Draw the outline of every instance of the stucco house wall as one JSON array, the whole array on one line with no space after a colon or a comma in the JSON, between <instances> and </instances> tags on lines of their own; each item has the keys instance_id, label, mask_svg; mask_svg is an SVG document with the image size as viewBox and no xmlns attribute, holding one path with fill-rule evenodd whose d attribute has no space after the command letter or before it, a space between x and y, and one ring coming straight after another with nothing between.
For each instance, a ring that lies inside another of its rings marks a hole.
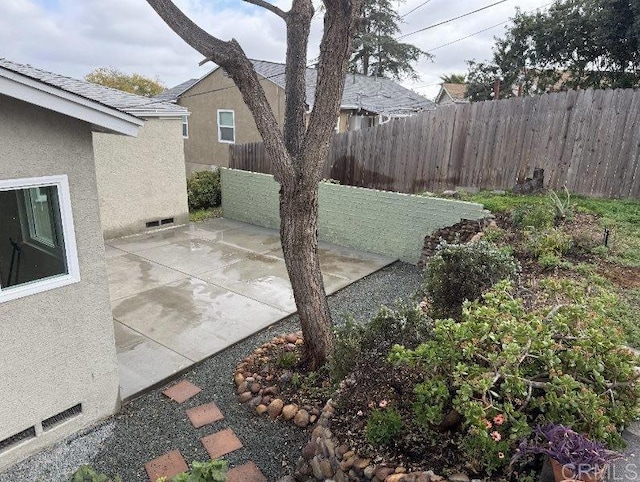
<instances>
[{"instance_id":1,"label":"stucco house wall","mask_svg":"<svg viewBox=\"0 0 640 482\"><path fill-rule=\"evenodd\" d=\"M80 282L0 303L0 378L2 385L0 392L0 442L33 426L37 436L0 452L0 469L115 412L119 406L118 385L118 370L108 290L104 247L100 222L92 143L91 124L8 97L0 95L0 180L67 174L68 178L80 273ZM41 422L78 404L82 404L82 413L43 432Z\"/></svg>"},{"instance_id":2,"label":"stucco house wall","mask_svg":"<svg viewBox=\"0 0 640 482\"><path fill-rule=\"evenodd\" d=\"M198 83L176 102L190 111L188 139L184 139L184 151L187 174L197 171L211 169L211 166L229 167L229 143L218 141L217 109L233 110L235 114L235 143L239 144L262 141L250 111L245 104L239 91L235 86L231 78L227 77L223 69L217 69ZM261 82L268 100L281 127L284 121L285 98L283 89L263 77Z\"/></svg>"},{"instance_id":3,"label":"stucco house wall","mask_svg":"<svg viewBox=\"0 0 640 482\"><path fill-rule=\"evenodd\" d=\"M103 232L106 239L142 232L146 229L146 222L167 220L173 218L173 222L165 226L188 223L188 211L184 153L182 131L182 121L180 117L171 118L146 118L144 126L139 130L137 138L108 133L94 132L93 137L96 172L100 204L100 212Z\"/></svg>"}]
</instances>

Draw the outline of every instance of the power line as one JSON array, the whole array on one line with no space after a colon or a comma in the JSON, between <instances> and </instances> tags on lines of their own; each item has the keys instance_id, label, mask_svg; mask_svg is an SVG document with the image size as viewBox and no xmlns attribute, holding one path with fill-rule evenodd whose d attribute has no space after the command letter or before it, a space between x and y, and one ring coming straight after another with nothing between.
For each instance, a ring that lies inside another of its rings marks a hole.
<instances>
[{"instance_id":1,"label":"power line","mask_svg":"<svg viewBox=\"0 0 640 482\"><path fill-rule=\"evenodd\" d=\"M466 13L434 24L428 26L420 29L400 36L395 39L398 40L406 37L412 35L446 24L451 22L471 15L477 13L508 1L509 0L501 0L494 3L472 11Z\"/></svg>"},{"instance_id":2,"label":"power line","mask_svg":"<svg viewBox=\"0 0 640 482\"><path fill-rule=\"evenodd\" d=\"M401 19L405 18L407 16L420 8L425 5L429 3L432 0L427 0L425 1L416 7L399 17Z\"/></svg>"},{"instance_id":3,"label":"power line","mask_svg":"<svg viewBox=\"0 0 640 482\"><path fill-rule=\"evenodd\" d=\"M492 29L508 23L512 21L512 18L507 20L499 23L478 31L474 33L468 35L446 43L433 48L426 51L428 54L434 51L470 38L485 32ZM522 13L530 13L549 6L554 2L550 2L531 10Z\"/></svg>"}]
</instances>

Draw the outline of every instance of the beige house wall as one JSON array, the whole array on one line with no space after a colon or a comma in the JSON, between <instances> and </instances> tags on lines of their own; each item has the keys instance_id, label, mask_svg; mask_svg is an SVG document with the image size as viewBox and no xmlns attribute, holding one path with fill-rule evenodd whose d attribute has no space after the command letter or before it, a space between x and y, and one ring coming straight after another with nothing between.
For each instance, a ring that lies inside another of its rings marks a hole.
<instances>
[{"instance_id":1,"label":"beige house wall","mask_svg":"<svg viewBox=\"0 0 640 482\"><path fill-rule=\"evenodd\" d=\"M176 225L188 222L188 211L185 175L185 166L181 118L148 118L136 138L104 133L94 133L93 138L102 227L106 239L137 233L147 230L145 223L173 218Z\"/></svg>"},{"instance_id":2,"label":"beige house wall","mask_svg":"<svg viewBox=\"0 0 640 482\"><path fill-rule=\"evenodd\" d=\"M178 99L178 104L188 109L192 113L189 117L189 136L184 142L184 152L188 174L195 171L209 169L213 166L227 167L229 163L229 143L218 142L217 110L233 110L235 114L235 143L239 144L262 141L250 111L246 106L239 91L231 79L227 77L222 69L217 69L186 92ZM284 121L285 98L283 89L264 77L261 82L268 100L281 127Z\"/></svg>"},{"instance_id":3,"label":"beige house wall","mask_svg":"<svg viewBox=\"0 0 640 482\"><path fill-rule=\"evenodd\" d=\"M34 426L38 436L0 453L0 469L114 413L119 406L118 385L118 371L106 273L105 254L100 221L90 126L86 123L4 96L0 96L0 180L67 174L69 181L81 282L14 300L0 303L0 378L2 385L0 392L0 441ZM83 407L80 415L43 433L40 422L80 403Z\"/></svg>"}]
</instances>

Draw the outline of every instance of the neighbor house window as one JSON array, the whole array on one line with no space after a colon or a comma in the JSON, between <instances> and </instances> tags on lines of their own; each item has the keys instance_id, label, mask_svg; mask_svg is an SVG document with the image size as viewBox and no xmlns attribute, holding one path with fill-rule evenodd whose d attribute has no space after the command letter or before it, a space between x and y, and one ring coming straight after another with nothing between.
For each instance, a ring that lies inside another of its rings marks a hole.
<instances>
[{"instance_id":1,"label":"neighbor house window","mask_svg":"<svg viewBox=\"0 0 640 482\"><path fill-rule=\"evenodd\" d=\"M68 182L67 176L53 176L49 177L7 180L0 180L0 262L0 302L6 301L70 284L80 280Z\"/></svg>"},{"instance_id":2,"label":"neighbor house window","mask_svg":"<svg viewBox=\"0 0 640 482\"><path fill-rule=\"evenodd\" d=\"M188 138L188 116L184 115L183 117L182 115L182 134L183 138Z\"/></svg>"},{"instance_id":3,"label":"neighbor house window","mask_svg":"<svg viewBox=\"0 0 640 482\"><path fill-rule=\"evenodd\" d=\"M218 138L219 142L231 143L235 143L235 116L233 110L217 110L218 126Z\"/></svg>"}]
</instances>

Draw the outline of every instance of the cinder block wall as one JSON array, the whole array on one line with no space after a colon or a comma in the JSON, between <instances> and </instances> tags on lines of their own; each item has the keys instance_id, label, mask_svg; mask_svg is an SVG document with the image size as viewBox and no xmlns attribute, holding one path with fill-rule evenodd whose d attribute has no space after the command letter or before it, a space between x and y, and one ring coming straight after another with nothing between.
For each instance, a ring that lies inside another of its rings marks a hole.
<instances>
[{"instance_id":1,"label":"cinder block wall","mask_svg":"<svg viewBox=\"0 0 640 482\"><path fill-rule=\"evenodd\" d=\"M425 237L437 230L457 223L462 219L482 219L489 213L480 204L383 191L321 182L319 190L319 238L324 241L393 257L415 264L419 261ZM279 229L278 184L271 175L222 168L222 204L224 217L275 229Z\"/></svg>"}]
</instances>

